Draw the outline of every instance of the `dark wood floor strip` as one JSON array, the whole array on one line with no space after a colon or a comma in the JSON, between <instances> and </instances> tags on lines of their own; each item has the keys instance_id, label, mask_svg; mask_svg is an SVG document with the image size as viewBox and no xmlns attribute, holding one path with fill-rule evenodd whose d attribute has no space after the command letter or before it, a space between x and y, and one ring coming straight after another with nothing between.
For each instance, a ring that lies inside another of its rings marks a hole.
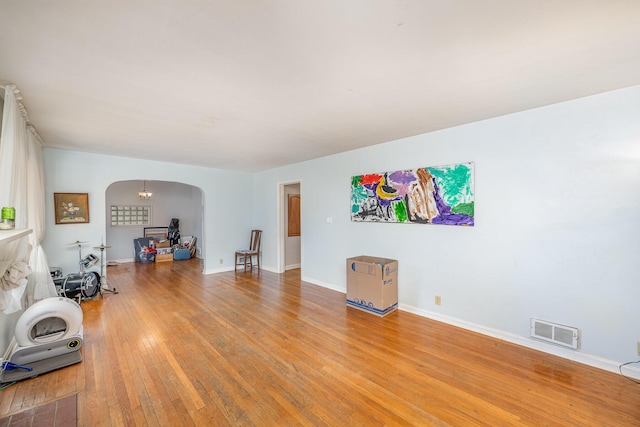
<instances>
[{"instance_id":1,"label":"dark wood floor strip","mask_svg":"<svg viewBox=\"0 0 640 427\"><path fill-rule=\"evenodd\" d=\"M5 427L18 427L27 426L31 427L48 426L68 427L77 425L77 398L75 394L70 396L32 408L26 409L21 412L0 419L0 426Z\"/></svg>"}]
</instances>

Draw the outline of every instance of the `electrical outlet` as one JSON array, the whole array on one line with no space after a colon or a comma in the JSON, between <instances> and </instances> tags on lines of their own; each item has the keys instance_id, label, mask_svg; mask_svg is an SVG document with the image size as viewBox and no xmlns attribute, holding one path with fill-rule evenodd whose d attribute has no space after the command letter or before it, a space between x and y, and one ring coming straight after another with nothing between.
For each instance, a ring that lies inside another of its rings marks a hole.
<instances>
[{"instance_id":1,"label":"electrical outlet","mask_svg":"<svg viewBox=\"0 0 640 427\"><path fill-rule=\"evenodd\" d=\"M638 341L637 344L637 354L640 355L640 341Z\"/></svg>"},{"instance_id":2,"label":"electrical outlet","mask_svg":"<svg viewBox=\"0 0 640 427\"><path fill-rule=\"evenodd\" d=\"M437 295L435 297L435 304L437 305L441 305L442 301L441 300L441 296Z\"/></svg>"},{"instance_id":3,"label":"electrical outlet","mask_svg":"<svg viewBox=\"0 0 640 427\"><path fill-rule=\"evenodd\" d=\"M222 257L219 261L220 264L223 264L223 260Z\"/></svg>"}]
</instances>

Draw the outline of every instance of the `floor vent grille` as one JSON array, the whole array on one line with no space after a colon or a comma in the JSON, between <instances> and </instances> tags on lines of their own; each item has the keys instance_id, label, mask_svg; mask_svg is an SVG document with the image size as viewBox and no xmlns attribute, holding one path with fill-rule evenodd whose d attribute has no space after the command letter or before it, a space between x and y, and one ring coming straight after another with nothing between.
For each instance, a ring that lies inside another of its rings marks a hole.
<instances>
[{"instance_id":1,"label":"floor vent grille","mask_svg":"<svg viewBox=\"0 0 640 427\"><path fill-rule=\"evenodd\" d=\"M531 318L531 337L542 340L573 349L578 349L578 343L579 329L562 325L534 318Z\"/></svg>"}]
</instances>

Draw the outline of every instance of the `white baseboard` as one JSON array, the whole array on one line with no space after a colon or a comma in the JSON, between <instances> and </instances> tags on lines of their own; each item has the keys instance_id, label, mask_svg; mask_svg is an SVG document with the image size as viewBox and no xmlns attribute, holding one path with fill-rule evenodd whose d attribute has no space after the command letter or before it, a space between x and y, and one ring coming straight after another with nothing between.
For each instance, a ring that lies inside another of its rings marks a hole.
<instances>
[{"instance_id":1,"label":"white baseboard","mask_svg":"<svg viewBox=\"0 0 640 427\"><path fill-rule=\"evenodd\" d=\"M219 273L233 271L234 269L234 267L224 267L222 268L212 269L208 269L202 272L206 275Z\"/></svg>"},{"instance_id":2,"label":"white baseboard","mask_svg":"<svg viewBox=\"0 0 640 427\"><path fill-rule=\"evenodd\" d=\"M130 258L126 259L112 260L110 261L114 261L120 264L125 263L131 263L135 261L135 259L133 258Z\"/></svg>"},{"instance_id":3,"label":"white baseboard","mask_svg":"<svg viewBox=\"0 0 640 427\"><path fill-rule=\"evenodd\" d=\"M344 288L338 287L332 284L320 281L307 277L302 276L301 279L302 281L306 282L323 287L339 292L347 294L346 293L346 289ZM345 299L345 303L346 305L346 301Z\"/></svg>"},{"instance_id":4,"label":"white baseboard","mask_svg":"<svg viewBox=\"0 0 640 427\"><path fill-rule=\"evenodd\" d=\"M301 268L301 264L299 263L295 264L285 266L285 271L288 270L294 269Z\"/></svg>"},{"instance_id":5,"label":"white baseboard","mask_svg":"<svg viewBox=\"0 0 640 427\"><path fill-rule=\"evenodd\" d=\"M427 318L475 332L505 341L557 356L580 363L620 374L619 367L621 363L581 352L556 346L529 338L476 324L452 317L418 308L405 304L399 304L399 310L406 311ZM640 379L640 369L635 367L627 366L624 371L627 376Z\"/></svg>"}]
</instances>

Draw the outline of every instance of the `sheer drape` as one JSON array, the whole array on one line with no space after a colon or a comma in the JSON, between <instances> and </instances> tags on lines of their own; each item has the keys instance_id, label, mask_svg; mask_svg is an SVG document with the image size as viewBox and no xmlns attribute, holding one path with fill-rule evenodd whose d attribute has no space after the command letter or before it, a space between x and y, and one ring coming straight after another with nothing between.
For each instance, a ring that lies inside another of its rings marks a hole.
<instances>
[{"instance_id":1,"label":"sheer drape","mask_svg":"<svg viewBox=\"0 0 640 427\"><path fill-rule=\"evenodd\" d=\"M28 127L27 136L27 228L33 229L33 233L29 235L29 241L32 248L30 255L29 263L33 272L34 290L33 295L28 295L28 301L29 305L46 298L57 295L53 281L50 274L47 259L41 244L44 237L46 220L44 174L44 169L41 144L32 127Z\"/></svg>"},{"instance_id":2,"label":"sheer drape","mask_svg":"<svg viewBox=\"0 0 640 427\"><path fill-rule=\"evenodd\" d=\"M5 90L2 130L0 136L0 206L13 206L16 210L16 228L28 228L34 231L28 236L31 249L29 256L29 264L33 272L30 277L27 296L22 289L18 299L20 303L26 301L28 305L47 297L57 295L51 278L45 254L40 244L45 232L45 209L44 176L41 145L38 137L28 123L28 119L25 109L19 101L19 93L14 85L8 85ZM22 306L3 311L6 315L26 307Z\"/></svg>"}]
</instances>

